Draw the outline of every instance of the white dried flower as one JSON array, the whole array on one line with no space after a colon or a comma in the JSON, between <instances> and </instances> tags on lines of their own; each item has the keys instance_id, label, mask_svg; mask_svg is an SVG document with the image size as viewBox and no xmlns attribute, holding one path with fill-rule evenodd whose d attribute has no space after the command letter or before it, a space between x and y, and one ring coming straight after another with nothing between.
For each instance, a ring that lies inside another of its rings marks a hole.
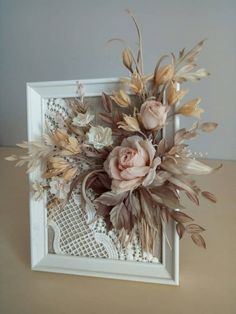
<instances>
[{"instance_id":1,"label":"white dried flower","mask_svg":"<svg viewBox=\"0 0 236 314\"><path fill-rule=\"evenodd\" d=\"M92 126L87 134L88 139L88 143L92 145L97 149L101 149L106 146L109 146L113 144L112 133L112 132L111 128L107 127L104 127L100 126L96 127Z\"/></svg>"},{"instance_id":2,"label":"white dried flower","mask_svg":"<svg viewBox=\"0 0 236 314\"><path fill-rule=\"evenodd\" d=\"M70 190L70 183L68 183L62 178L57 177L53 177L50 183L50 192L55 195L58 199L62 200L66 198L67 195Z\"/></svg>"},{"instance_id":3,"label":"white dried flower","mask_svg":"<svg viewBox=\"0 0 236 314\"><path fill-rule=\"evenodd\" d=\"M81 113L78 113L76 117L73 118L73 120L72 124L75 126L80 127L84 127L88 125L94 118L96 116L92 115L88 110L85 114Z\"/></svg>"},{"instance_id":4,"label":"white dried flower","mask_svg":"<svg viewBox=\"0 0 236 314\"><path fill-rule=\"evenodd\" d=\"M78 82L77 83L77 93L80 98L83 98L85 95L85 86L82 84Z\"/></svg>"},{"instance_id":5,"label":"white dried flower","mask_svg":"<svg viewBox=\"0 0 236 314\"><path fill-rule=\"evenodd\" d=\"M32 185L33 195L35 200L40 200L38 199L42 198L44 191L44 185L41 183L37 181L33 182Z\"/></svg>"}]
</instances>

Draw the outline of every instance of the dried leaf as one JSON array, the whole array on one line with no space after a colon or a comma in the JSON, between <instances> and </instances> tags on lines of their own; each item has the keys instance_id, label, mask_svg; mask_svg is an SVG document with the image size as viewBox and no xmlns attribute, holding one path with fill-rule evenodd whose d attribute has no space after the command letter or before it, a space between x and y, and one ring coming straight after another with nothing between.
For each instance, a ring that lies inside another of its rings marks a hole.
<instances>
[{"instance_id":1,"label":"dried leaf","mask_svg":"<svg viewBox=\"0 0 236 314\"><path fill-rule=\"evenodd\" d=\"M180 144L183 139L183 136L186 132L186 128L181 128L183 129L179 129L175 134L174 139L174 143L176 144Z\"/></svg>"},{"instance_id":2,"label":"dried leaf","mask_svg":"<svg viewBox=\"0 0 236 314\"><path fill-rule=\"evenodd\" d=\"M111 206L108 206L100 203L96 205L96 212L98 216L100 216L105 217L110 215L110 212L112 208Z\"/></svg>"},{"instance_id":3,"label":"dried leaf","mask_svg":"<svg viewBox=\"0 0 236 314\"><path fill-rule=\"evenodd\" d=\"M99 113L99 117L105 122L109 124L113 124L113 121L111 113Z\"/></svg>"},{"instance_id":4,"label":"dried leaf","mask_svg":"<svg viewBox=\"0 0 236 314\"><path fill-rule=\"evenodd\" d=\"M140 201L138 197L139 196L134 193L135 192L131 192L129 193L131 208L132 212L135 217L139 217L139 216L141 212L141 206Z\"/></svg>"},{"instance_id":5,"label":"dried leaf","mask_svg":"<svg viewBox=\"0 0 236 314\"><path fill-rule=\"evenodd\" d=\"M172 160L168 158L163 161L162 160L161 167L163 169L177 175L185 174L192 175L203 175L211 173L221 168L223 166L221 165L216 168L213 168L197 160L189 158L175 158L175 159L177 163L176 163Z\"/></svg>"},{"instance_id":6,"label":"dried leaf","mask_svg":"<svg viewBox=\"0 0 236 314\"><path fill-rule=\"evenodd\" d=\"M194 203L197 205L199 205L199 200L197 195L192 193L186 192L185 191L186 196Z\"/></svg>"},{"instance_id":7,"label":"dried leaf","mask_svg":"<svg viewBox=\"0 0 236 314\"><path fill-rule=\"evenodd\" d=\"M205 40L202 40L194 46L190 51L185 54L185 49L182 49L179 54L179 58L178 63L187 62L191 62L191 63L195 61L196 59L196 57L202 49L203 45L205 42Z\"/></svg>"},{"instance_id":8,"label":"dried leaf","mask_svg":"<svg viewBox=\"0 0 236 314\"><path fill-rule=\"evenodd\" d=\"M120 121L122 120L122 116L121 113L116 110L114 114L114 115L113 119L115 124L116 124Z\"/></svg>"},{"instance_id":9,"label":"dried leaf","mask_svg":"<svg viewBox=\"0 0 236 314\"><path fill-rule=\"evenodd\" d=\"M130 231L132 227L131 213L129 212L123 202L119 203L115 206L112 209L110 213L110 220L115 229L119 230L123 228Z\"/></svg>"},{"instance_id":10,"label":"dried leaf","mask_svg":"<svg viewBox=\"0 0 236 314\"><path fill-rule=\"evenodd\" d=\"M181 223L177 223L176 228L176 230L178 234L180 239L181 239L185 231L185 228L183 224Z\"/></svg>"},{"instance_id":11,"label":"dried leaf","mask_svg":"<svg viewBox=\"0 0 236 314\"><path fill-rule=\"evenodd\" d=\"M184 209L184 205L183 207L179 202L179 200L175 197L173 193L170 194L170 193L167 194L167 190L166 190L162 193L157 190L156 190L152 193L151 194L152 198L155 203L160 204L172 209ZM168 191L170 192L172 191Z\"/></svg>"},{"instance_id":12,"label":"dried leaf","mask_svg":"<svg viewBox=\"0 0 236 314\"><path fill-rule=\"evenodd\" d=\"M164 184L172 175L171 173L170 175L170 173L166 171L158 170L156 174L155 178L152 184L153 186L157 186L158 187Z\"/></svg>"},{"instance_id":13,"label":"dried leaf","mask_svg":"<svg viewBox=\"0 0 236 314\"><path fill-rule=\"evenodd\" d=\"M126 10L127 12L131 17L133 21L136 28L137 33L138 37L138 54L137 59L136 68L140 75L141 74L143 73L143 61L142 44L142 38L140 29L138 24L134 16L130 11L131 10Z\"/></svg>"},{"instance_id":14,"label":"dried leaf","mask_svg":"<svg viewBox=\"0 0 236 314\"><path fill-rule=\"evenodd\" d=\"M189 68L188 70L186 65L186 68L182 68L182 69L178 71L174 77L175 80L180 83L187 81L191 81L193 82L210 75L210 73L206 71L207 70L203 68L198 70L194 72L189 72Z\"/></svg>"},{"instance_id":15,"label":"dried leaf","mask_svg":"<svg viewBox=\"0 0 236 314\"><path fill-rule=\"evenodd\" d=\"M140 192L140 202L142 211L145 216L145 218L146 222L150 225L152 225L152 212L151 214L152 209L151 202L152 204L152 199L150 198L150 194L145 189L141 189Z\"/></svg>"},{"instance_id":16,"label":"dried leaf","mask_svg":"<svg viewBox=\"0 0 236 314\"><path fill-rule=\"evenodd\" d=\"M112 206L116 205L120 203L124 200L125 196L127 196L127 193L124 193L116 194L110 191L104 193L97 198L96 198L95 202L97 203L101 203L108 206Z\"/></svg>"},{"instance_id":17,"label":"dried leaf","mask_svg":"<svg viewBox=\"0 0 236 314\"><path fill-rule=\"evenodd\" d=\"M185 52L185 48L183 48L183 49L179 51L179 60L183 57Z\"/></svg>"},{"instance_id":18,"label":"dried leaf","mask_svg":"<svg viewBox=\"0 0 236 314\"><path fill-rule=\"evenodd\" d=\"M204 132L210 132L214 130L216 127L217 129L218 124L213 122L204 122L206 123L202 123L199 127L199 129L200 129Z\"/></svg>"},{"instance_id":19,"label":"dried leaf","mask_svg":"<svg viewBox=\"0 0 236 314\"><path fill-rule=\"evenodd\" d=\"M168 209L166 207L162 207L160 211L160 214L162 219L166 224L169 220L170 214Z\"/></svg>"},{"instance_id":20,"label":"dried leaf","mask_svg":"<svg viewBox=\"0 0 236 314\"><path fill-rule=\"evenodd\" d=\"M167 144L166 138L165 140L163 137L163 140L162 138L158 144L158 154L159 156L163 156L165 153L168 145Z\"/></svg>"},{"instance_id":21,"label":"dried leaf","mask_svg":"<svg viewBox=\"0 0 236 314\"><path fill-rule=\"evenodd\" d=\"M167 154L170 155L174 155L178 154L178 155L182 153L185 148L189 146L185 144L178 144L180 145L175 145L169 150Z\"/></svg>"},{"instance_id":22,"label":"dried leaf","mask_svg":"<svg viewBox=\"0 0 236 314\"><path fill-rule=\"evenodd\" d=\"M198 246L206 249L206 244L203 237L201 235L197 233L193 233L191 236L192 239L194 243Z\"/></svg>"},{"instance_id":23,"label":"dried leaf","mask_svg":"<svg viewBox=\"0 0 236 314\"><path fill-rule=\"evenodd\" d=\"M204 231L206 230L202 227L196 224L190 224L185 227L186 232L191 233L189 234L195 233L199 233Z\"/></svg>"},{"instance_id":24,"label":"dried leaf","mask_svg":"<svg viewBox=\"0 0 236 314\"><path fill-rule=\"evenodd\" d=\"M102 100L103 106L106 112L111 113L112 111L112 102L110 96L104 93L102 93Z\"/></svg>"},{"instance_id":25,"label":"dried leaf","mask_svg":"<svg viewBox=\"0 0 236 314\"><path fill-rule=\"evenodd\" d=\"M202 196L214 203L218 202L217 201L216 196L213 194L207 191L203 191L201 194Z\"/></svg>"},{"instance_id":26,"label":"dried leaf","mask_svg":"<svg viewBox=\"0 0 236 314\"><path fill-rule=\"evenodd\" d=\"M176 221L180 223L186 223L194 220L189 216L182 212L173 210L171 213L171 217Z\"/></svg>"},{"instance_id":27,"label":"dried leaf","mask_svg":"<svg viewBox=\"0 0 236 314\"><path fill-rule=\"evenodd\" d=\"M12 155L4 158L6 159L4 160L10 161L14 161L18 160L18 157L16 155Z\"/></svg>"}]
</instances>

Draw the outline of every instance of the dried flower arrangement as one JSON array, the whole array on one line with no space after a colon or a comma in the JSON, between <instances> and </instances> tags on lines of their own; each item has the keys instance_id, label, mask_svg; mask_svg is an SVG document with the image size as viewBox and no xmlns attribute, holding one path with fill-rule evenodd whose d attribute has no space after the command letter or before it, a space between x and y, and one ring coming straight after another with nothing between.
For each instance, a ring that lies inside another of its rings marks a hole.
<instances>
[{"instance_id":1,"label":"dried flower arrangement","mask_svg":"<svg viewBox=\"0 0 236 314\"><path fill-rule=\"evenodd\" d=\"M195 70L197 57L205 41L201 41L191 51L181 50L178 55L162 56L159 60L152 75L146 76L143 72L143 63L142 40L140 30L134 16L129 12L134 22L138 36L138 50L136 55L127 45L122 52L123 63L130 73L128 78L121 79L123 87L111 95L103 94L101 100L104 110L99 114L100 118L107 126L97 125L93 123L95 117L85 99L85 91L83 85L78 85L78 98L70 104L73 114L73 118L67 120L65 124L57 127L53 132L48 131L39 142L24 142L18 146L29 151L27 155L6 157L10 161L17 161L16 166L28 165L28 172L40 166L42 170L42 181L32 184L36 199L41 198L45 191L49 191L53 196L47 206L52 207L59 204L63 207L77 188L81 186L81 202L85 211L91 202L86 193L87 189L92 189L96 195L95 201L97 216L103 216L108 229L114 229L118 232L120 241L132 241L133 234L137 232L141 241L143 250L155 254L156 238L159 232L170 219L176 221L176 229L180 239L185 232L190 235L195 244L205 248L206 244L201 234L205 229L194 223L192 218L183 212L184 207L180 204L180 192L184 192L191 201L198 205L200 195L215 203L216 199L212 193L201 190L189 176L208 174L216 170L195 159L185 142L197 136L200 131L205 132L213 131L217 127L216 123L210 122L200 123L196 121L190 129L182 128L175 133L173 143L168 143L163 136L163 130L168 122L176 115L182 115L199 119L204 110L198 107L201 99L197 98L180 105L179 103L188 91L180 88L181 84L186 81L196 81L210 74L204 69ZM81 173L78 166L85 161L91 166ZM163 65L163 60L170 58L170 62Z\"/></svg>"}]
</instances>

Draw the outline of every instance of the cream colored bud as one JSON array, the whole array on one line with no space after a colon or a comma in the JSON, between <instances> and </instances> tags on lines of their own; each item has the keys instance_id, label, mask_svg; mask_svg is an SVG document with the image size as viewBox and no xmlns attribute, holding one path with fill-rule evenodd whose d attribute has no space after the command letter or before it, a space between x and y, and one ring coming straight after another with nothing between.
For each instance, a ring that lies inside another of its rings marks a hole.
<instances>
[{"instance_id":1,"label":"cream colored bud","mask_svg":"<svg viewBox=\"0 0 236 314\"><path fill-rule=\"evenodd\" d=\"M174 105L184 97L188 92L188 90L177 90L177 84L172 82L171 82L167 89L167 100L169 105Z\"/></svg>"},{"instance_id":2,"label":"cream colored bud","mask_svg":"<svg viewBox=\"0 0 236 314\"><path fill-rule=\"evenodd\" d=\"M124 66L130 70L132 72L133 72L132 67L132 58L130 50L131 49L125 48L122 53L122 57Z\"/></svg>"},{"instance_id":3,"label":"cream colored bud","mask_svg":"<svg viewBox=\"0 0 236 314\"><path fill-rule=\"evenodd\" d=\"M201 115L204 111L203 109L198 107L199 103L201 102L201 98L196 98L186 103L181 107L178 109L176 113L179 114L183 114L181 115L195 117L199 119Z\"/></svg>"},{"instance_id":4,"label":"cream colored bud","mask_svg":"<svg viewBox=\"0 0 236 314\"><path fill-rule=\"evenodd\" d=\"M117 92L115 92L112 94L114 95L109 97L115 102L115 103L121 107L128 107L130 105L131 101L129 96L122 90L121 90Z\"/></svg>"},{"instance_id":5,"label":"cream colored bud","mask_svg":"<svg viewBox=\"0 0 236 314\"><path fill-rule=\"evenodd\" d=\"M156 86L165 84L170 81L173 77L174 73L174 68L172 64L170 64L162 66L154 72L154 82Z\"/></svg>"}]
</instances>

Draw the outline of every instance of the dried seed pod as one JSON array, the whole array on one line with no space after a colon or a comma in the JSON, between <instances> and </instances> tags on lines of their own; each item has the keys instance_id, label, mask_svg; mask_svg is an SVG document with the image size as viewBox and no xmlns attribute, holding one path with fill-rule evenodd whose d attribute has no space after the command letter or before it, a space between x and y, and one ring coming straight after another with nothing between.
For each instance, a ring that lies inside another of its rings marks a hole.
<instances>
[{"instance_id":1,"label":"dried seed pod","mask_svg":"<svg viewBox=\"0 0 236 314\"><path fill-rule=\"evenodd\" d=\"M168 87L167 90L167 100L169 105L174 105L184 97L188 92L188 90L177 90L177 83L171 82Z\"/></svg>"},{"instance_id":2,"label":"dried seed pod","mask_svg":"<svg viewBox=\"0 0 236 314\"><path fill-rule=\"evenodd\" d=\"M123 119L125 120L123 121L118 122L118 127L124 129L124 130L133 132L141 130L140 129L139 124L137 119L135 118L137 117L133 117L126 115L124 115Z\"/></svg>"},{"instance_id":3,"label":"dried seed pod","mask_svg":"<svg viewBox=\"0 0 236 314\"><path fill-rule=\"evenodd\" d=\"M199 103L201 102L201 98L196 98L186 103L182 106L176 111L177 114L181 114L185 116L189 116L198 118L199 119L201 115L204 111L203 109L198 107Z\"/></svg>"},{"instance_id":4,"label":"dried seed pod","mask_svg":"<svg viewBox=\"0 0 236 314\"><path fill-rule=\"evenodd\" d=\"M125 48L122 53L122 57L124 66L128 69L129 69L131 73L133 73L132 64L132 57L131 52L129 48Z\"/></svg>"},{"instance_id":5,"label":"dried seed pod","mask_svg":"<svg viewBox=\"0 0 236 314\"><path fill-rule=\"evenodd\" d=\"M115 103L121 107L128 107L130 105L131 101L129 96L122 90L121 90L117 92L115 92L112 94L114 95L109 97L115 102Z\"/></svg>"},{"instance_id":6,"label":"dried seed pod","mask_svg":"<svg viewBox=\"0 0 236 314\"><path fill-rule=\"evenodd\" d=\"M158 69L155 70L154 75L154 84L157 86L162 85L167 83L173 78L174 72L174 68L172 64L167 64L162 66Z\"/></svg>"}]
</instances>

